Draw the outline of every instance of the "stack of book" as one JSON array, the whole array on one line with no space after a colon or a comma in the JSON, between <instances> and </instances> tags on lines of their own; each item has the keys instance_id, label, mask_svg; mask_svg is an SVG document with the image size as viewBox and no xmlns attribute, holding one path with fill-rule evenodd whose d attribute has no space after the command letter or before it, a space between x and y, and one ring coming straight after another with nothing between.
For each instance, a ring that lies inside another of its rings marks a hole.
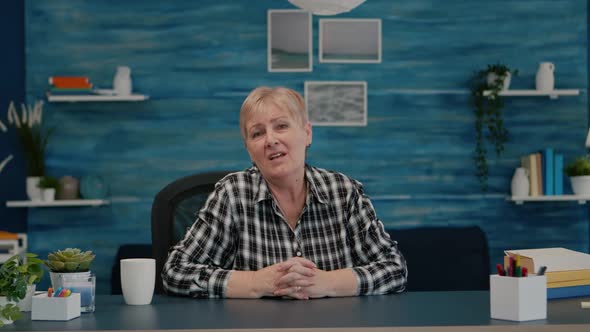
<instances>
[{"instance_id":1,"label":"stack of book","mask_svg":"<svg viewBox=\"0 0 590 332\"><path fill-rule=\"evenodd\" d=\"M49 94L54 95L83 95L94 94L93 85L90 81L88 77L84 76L53 76L49 78L49 83L50 85Z\"/></svg>"},{"instance_id":2,"label":"stack of book","mask_svg":"<svg viewBox=\"0 0 590 332\"><path fill-rule=\"evenodd\" d=\"M541 266L546 266L547 290L547 295L548 299L552 299L585 296L590 296L590 255L585 253L575 251L563 248L546 248L544 249L510 250L506 251L506 259L512 256L520 255L520 261L522 266L526 267L530 271L538 271Z\"/></svg>"},{"instance_id":3,"label":"stack of book","mask_svg":"<svg viewBox=\"0 0 590 332\"><path fill-rule=\"evenodd\" d=\"M563 178L564 158L563 154L556 154L552 148L546 148L538 152L526 155L521 157L521 167L527 169L529 180L529 192L530 196L557 195L563 195Z\"/></svg>"}]
</instances>

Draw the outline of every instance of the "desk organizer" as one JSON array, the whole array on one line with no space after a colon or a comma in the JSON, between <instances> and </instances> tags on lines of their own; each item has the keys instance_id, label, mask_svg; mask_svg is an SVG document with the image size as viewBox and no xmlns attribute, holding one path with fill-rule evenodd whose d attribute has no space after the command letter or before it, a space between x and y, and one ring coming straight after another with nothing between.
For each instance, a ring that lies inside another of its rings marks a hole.
<instances>
[{"instance_id":1,"label":"desk organizer","mask_svg":"<svg viewBox=\"0 0 590 332\"><path fill-rule=\"evenodd\" d=\"M67 297L47 297L47 294L42 294L32 297L32 307L31 320L47 320L66 321L80 316L81 302L80 293L73 293Z\"/></svg>"},{"instance_id":2,"label":"desk organizer","mask_svg":"<svg viewBox=\"0 0 590 332\"><path fill-rule=\"evenodd\" d=\"M542 319L546 319L547 315L547 286L546 276L512 277L494 275L490 275L490 302L491 318L515 321L524 321Z\"/></svg>"}]
</instances>

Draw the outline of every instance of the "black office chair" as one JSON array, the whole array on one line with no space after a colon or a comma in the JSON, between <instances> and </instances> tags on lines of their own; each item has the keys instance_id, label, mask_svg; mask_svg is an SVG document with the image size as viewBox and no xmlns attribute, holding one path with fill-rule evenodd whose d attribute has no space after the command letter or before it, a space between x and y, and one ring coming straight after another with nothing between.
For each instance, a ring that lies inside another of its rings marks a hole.
<instances>
[{"instance_id":1,"label":"black office chair","mask_svg":"<svg viewBox=\"0 0 590 332\"><path fill-rule=\"evenodd\" d=\"M468 227L423 227L397 230L393 229L387 229L390 237L398 242L398 247L406 259L408 270L408 276L407 291L448 291L471 290L489 290L490 262L488 248L488 242L485 234L477 225Z\"/></svg>"},{"instance_id":2,"label":"black office chair","mask_svg":"<svg viewBox=\"0 0 590 332\"><path fill-rule=\"evenodd\" d=\"M162 270L167 257L169 248L183 238L188 228L194 223L197 213L205 202L208 196L213 190L216 183L231 171L217 171L187 176L179 179L172 182L165 187L156 195L152 205L151 223L152 237L152 248L153 256L156 261L156 282L155 291L158 295L164 293L161 275Z\"/></svg>"}]
</instances>

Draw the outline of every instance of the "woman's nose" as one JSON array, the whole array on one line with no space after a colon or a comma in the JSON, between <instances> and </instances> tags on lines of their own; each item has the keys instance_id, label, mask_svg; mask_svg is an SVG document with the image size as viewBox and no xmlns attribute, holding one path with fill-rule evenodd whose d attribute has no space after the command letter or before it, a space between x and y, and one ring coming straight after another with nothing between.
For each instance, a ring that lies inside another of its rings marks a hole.
<instances>
[{"instance_id":1,"label":"woman's nose","mask_svg":"<svg viewBox=\"0 0 590 332\"><path fill-rule=\"evenodd\" d=\"M275 133L269 132L267 135L267 140L266 145L269 147L273 145L279 144L278 143L278 141L274 134Z\"/></svg>"}]
</instances>

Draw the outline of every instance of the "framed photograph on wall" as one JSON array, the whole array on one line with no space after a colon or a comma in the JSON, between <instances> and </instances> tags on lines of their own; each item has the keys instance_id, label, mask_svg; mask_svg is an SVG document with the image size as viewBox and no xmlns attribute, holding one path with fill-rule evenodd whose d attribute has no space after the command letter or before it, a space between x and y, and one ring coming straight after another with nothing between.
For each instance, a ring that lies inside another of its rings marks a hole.
<instances>
[{"instance_id":1,"label":"framed photograph on wall","mask_svg":"<svg viewBox=\"0 0 590 332\"><path fill-rule=\"evenodd\" d=\"M267 19L267 27L268 31L267 42L267 60L269 72L308 72L312 71L312 17L310 13L302 10L268 10Z\"/></svg>"},{"instance_id":2,"label":"framed photograph on wall","mask_svg":"<svg viewBox=\"0 0 590 332\"><path fill-rule=\"evenodd\" d=\"M319 19L319 61L325 63L381 63L382 55L382 46L381 23L381 19Z\"/></svg>"},{"instance_id":3,"label":"framed photograph on wall","mask_svg":"<svg viewBox=\"0 0 590 332\"><path fill-rule=\"evenodd\" d=\"M367 83L363 81L305 81L304 86L305 101L308 112L309 120L313 125L320 126L367 126Z\"/></svg>"}]
</instances>

